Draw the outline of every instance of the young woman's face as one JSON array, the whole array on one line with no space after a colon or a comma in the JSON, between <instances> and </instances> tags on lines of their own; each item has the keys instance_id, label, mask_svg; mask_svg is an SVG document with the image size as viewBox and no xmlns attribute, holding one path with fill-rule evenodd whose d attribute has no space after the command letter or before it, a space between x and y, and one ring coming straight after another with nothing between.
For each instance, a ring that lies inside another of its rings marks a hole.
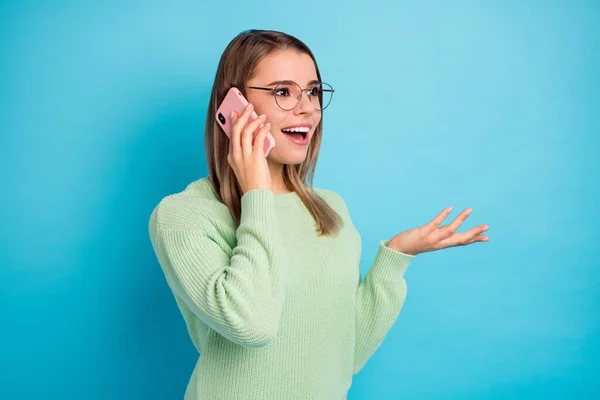
<instances>
[{"instance_id":1,"label":"young woman's face","mask_svg":"<svg viewBox=\"0 0 600 400\"><path fill-rule=\"evenodd\" d=\"M248 101L253 104L258 115L266 113L267 121L271 123L270 131L276 141L276 145L269 154L268 159L283 164L298 164L303 162L306 156L308 148L317 127L321 120L321 112L314 109L318 104L318 99L313 96L312 103L305 92L303 92L301 101L294 109L286 111L280 108L277 103L275 97L271 91L247 88L246 92ZM265 57L257 66L253 78L247 82L247 86L266 87L273 88L277 85L272 83L278 81L292 81L296 83L303 89L309 88L313 82L318 80L315 65L312 59L308 54L299 52L295 50L280 50ZM293 138L299 136L298 132L292 135L286 134L281 130L293 127L309 128L306 134L307 144L297 144ZM280 103L283 103L284 99L280 98ZM285 91L278 93L284 95Z\"/></svg>"}]
</instances>

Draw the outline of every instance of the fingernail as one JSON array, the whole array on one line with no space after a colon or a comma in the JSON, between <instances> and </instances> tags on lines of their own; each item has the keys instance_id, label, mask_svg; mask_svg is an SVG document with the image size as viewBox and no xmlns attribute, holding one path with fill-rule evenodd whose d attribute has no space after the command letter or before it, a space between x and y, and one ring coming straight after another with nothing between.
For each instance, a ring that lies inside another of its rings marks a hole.
<instances>
[{"instance_id":1,"label":"fingernail","mask_svg":"<svg viewBox=\"0 0 600 400\"><path fill-rule=\"evenodd\" d=\"M447 207L445 211L448 212L450 212L452 209L452 207Z\"/></svg>"},{"instance_id":2,"label":"fingernail","mask_svg":"<svg viewBox=\"0 0 600 400\"><path fill-rule=\"evenodd\" d=\"M268 122L264 125L266 126L270 126L271 125L270 122Z\"/></svg>"},{"instance_id":3,"label":"fingernail","mask_svg":"<svg viewBox=\"0 0 600 400\"><path fill-rule=\"evenodd\" d=\"M234 117L235 112L233 111L232 110L230 117L232 120Z\"/></svg>"},{"instance_id":4,"label":"fingernail","mask_svg":"<svg viewBox=\"0 0 600 400\"><path fill-rule=\"evenodd\" d=\"M250 110L252 108L252 104L250 103L246 106L246 110Z\"/></svg>"},{"instance_id":5,"label":"fingernail","mask_svg":"<svg viewBox=\"0 0 600 400\"><path fill-rule=\"evenodd\" d=\"M467 216L471 214L472 213L472 209L469 208L466 212L465 215Z\"/></svg>"},{"instance_id":6,"label":"fingernail","mask_svg":"<svg viewBox=\"0 0 600 400\"><path fill-rule=\"evenodd\" d=\"M262 114L258 117L261 118L266 118L266 114Z\"/></svg>"},{"instance_id":7,"label":"fingernail","mask_svg":"<svg viewBox=\"0 0 600 400\"><path fill-rule=\"evenodd\" d=\"M261 128L266 124L261 124L260 123L259 128Z\"/></svg>"}]
</instances>

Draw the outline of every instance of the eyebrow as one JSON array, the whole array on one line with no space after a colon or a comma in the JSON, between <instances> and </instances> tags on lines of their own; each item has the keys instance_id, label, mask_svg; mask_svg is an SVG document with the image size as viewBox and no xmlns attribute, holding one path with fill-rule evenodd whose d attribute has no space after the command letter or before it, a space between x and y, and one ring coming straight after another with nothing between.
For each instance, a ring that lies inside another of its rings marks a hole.
<instances>
[{"instance_id":1,"label":"eyebrow","mask_svg":"<svg viewBox=\"0 0 600 400\"><path fill-rule=\"evenodd\" d=\"M281 84L294 84L295 82L291 80L278 80L280 81L275 81L271 83L270 83L266 86L271 86ZM321 82L317 80L313 80L307 83L309 84L306 85L310 85L319 83Z\"/></svg>"}]
</instances>

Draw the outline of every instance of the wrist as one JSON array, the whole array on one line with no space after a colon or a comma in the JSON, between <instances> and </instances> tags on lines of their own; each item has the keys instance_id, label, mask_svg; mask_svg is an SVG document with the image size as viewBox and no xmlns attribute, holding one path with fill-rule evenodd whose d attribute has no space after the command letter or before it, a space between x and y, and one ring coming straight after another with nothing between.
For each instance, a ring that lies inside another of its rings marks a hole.
<instances>
[{"instance_id":1,"label":"wrist","mask_svg":"<svg viewBox=\"0 0 600 400\"><path fill-rule=\"evenodd\" d=\"M388 242L387 247L395 251L403 253L412 256L416 256L418 253L402 247L398 242L393 239L392 239Z\"/></svg>"}]
</instances>

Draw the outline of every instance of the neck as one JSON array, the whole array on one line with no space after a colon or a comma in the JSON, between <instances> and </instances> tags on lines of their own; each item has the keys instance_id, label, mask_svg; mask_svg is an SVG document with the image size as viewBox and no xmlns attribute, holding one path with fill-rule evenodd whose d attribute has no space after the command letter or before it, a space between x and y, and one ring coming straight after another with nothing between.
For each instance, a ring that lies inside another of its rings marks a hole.
<instances>
[{"instance_id":1,"label":"neck","mask_svg":"<svg viewBox=\"0 0 600 400\"><path fill-rule=\"evenodd\" d=\"M290 192L290 189L286 187L284 182L283 175L283 170L284 164L271 160L267 157L267 161L271 176L272 187L272 191L276 194L281 194Z\"/></svg>"}]
</instances>

